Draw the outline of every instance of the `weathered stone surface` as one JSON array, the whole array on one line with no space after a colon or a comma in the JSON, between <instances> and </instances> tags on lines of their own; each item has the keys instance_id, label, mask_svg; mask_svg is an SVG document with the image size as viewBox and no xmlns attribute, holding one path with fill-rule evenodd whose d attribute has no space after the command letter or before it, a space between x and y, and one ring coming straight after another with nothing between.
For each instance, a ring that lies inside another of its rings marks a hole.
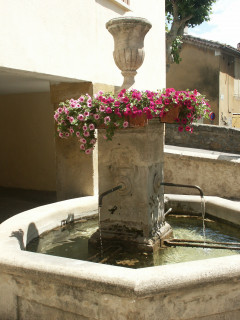
<instances>
[{"instance_id":1,"label":"weathered stone surface","mask_svg":"<svg viewBox=\"0 0 240 320\"><path fill-rule=\"evenodd\" d=\"M28 212L24 212L4 222L0 226L0 320L46 319L83 320L186 320L240 320L240 255L219 258L140 269L136 270L127 268L100 264L27 252L20 249L19 241L14 237L10 237L13 231L21 229L25 243L29 225L34 223L39 233L46 231L59 225L61 220L66 217L69 212L73 212L77 217L84 216L97 209L97 199L93 197L84 197L84 198L65 201L37 208ZM227 201L226 206L233 209L231 203L236 203ZM208 199L212 204L209 210L213 209L213 199ZM228 220L229 214L226 210L225 218ZM234 211L239 214L239 208Z\"/></svg>"},{"instance_id":2,"label":"weathered stone surface","mask_svg":"<svg viewBox=\"0 0 240 320\"><path fill-rule=\"evenodd\" d=\"M240 156L233 154L220 153L201 150L201 152L196 149L188 149L169 146L165 146L165 155L164 172L165 182L169 182L179 184L198 185L203 191L204 195L235 199L240 199L240 189L239 185L240 173ZM191 189L170 187L165 187L165 193L184 194L198 194L195 190Z\"/></svg>"},{"instance_id":3,"label":"weathered stone surface","mask_svg":"<svg viewBox=\"0 0 240 320\"><path fill-rule=\"evenodd\" d=\"M163 199L163 188L159 185L163 180L163 154L164 132L164 125L156 121L152 121L146 127L136 128L130 128L123 130L117 130L112 141L107 141L103 138L105 133L104 129L99 130L98 143L99 164L98 162L99 184L99 195L119 185L124 186L120 190L110 194L103 198L103 204L100 215L101 226L103 237L105 230L109 231L113 234L125 233L134 234L134 232L141 237L148 238L152 236L157 228L163 221L164 204Z\"/></svg>"},{"instance_id":4,"label":"weathered stone surface","mask_svg":"<svg viewBox=\"0 0 240 320\"><path fill-rule=\"evenodd\" d=\"M240 129L210 125L196 124L193 125L194 129L193 133L191 134L184 132L179 133L177 129L177 125L173 124L166 124L166 139L165 141L167 145L173 145L192 148L196 148L210 150L240 154Z\"/></svg>"}]
</instances>

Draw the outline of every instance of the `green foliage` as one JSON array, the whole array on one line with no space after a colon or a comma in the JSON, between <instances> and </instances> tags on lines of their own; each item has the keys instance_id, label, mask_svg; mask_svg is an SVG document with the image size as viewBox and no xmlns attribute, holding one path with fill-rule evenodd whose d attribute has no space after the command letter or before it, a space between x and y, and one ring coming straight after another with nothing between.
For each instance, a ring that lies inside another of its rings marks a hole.
<instances>
[{"instance_id":1,"label":"green foliage","mask_svg":"<svg viewBox=\"0 0 240 320\"><path fill-rule=\"evenodd\" d=\"M180 63L182 59L180 57L180 53L182 42L182 38L183 37L179 36L172 42L171 52L174 62L178 64Z\"/></svg>"},{"instance_id":2,"label":"green foliage","mask_svg":"<svg viewBox=\"0 0 240 320\"><path fill-rule=\"evenodd\" d=\"M210 15L212 12L212 6L217 0L165 0L166 16L166 27L167 39L166 46L167 56L166 54L167 62L167 66L174 62L178 64L181 60L180 55L182 40L181 42L184 31L184 27L194 27L197 25L199 25L205 21L210 21Z\"/></svg>"},{"instance_id":3,"label":"green foliage","mask_svg":"<svg viewBox=\"0 0 240 320\"><path fill-rule=\"evenodd\" d=\"M196 27L194 26L199 25L205 21L209 21L209 17L212 12L212 5L217 1L215 0L165 0L166 16L173 16L173 2L176 6L177 4L178 14L178 18L179 20L183 20L188 17L193 16L186 22L185 26L192 27Z\"/></svg>"}]
</instances>

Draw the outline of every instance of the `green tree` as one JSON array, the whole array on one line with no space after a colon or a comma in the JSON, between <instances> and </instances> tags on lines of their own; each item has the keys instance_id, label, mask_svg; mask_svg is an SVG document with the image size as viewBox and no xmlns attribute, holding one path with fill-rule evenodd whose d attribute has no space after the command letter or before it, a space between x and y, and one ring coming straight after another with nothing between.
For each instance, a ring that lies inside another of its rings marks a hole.
<instances>
[{"instance_id":1,"label":"green tree","mask_svg":"<svg viewBox=\"0 0 240 320\"><path fill-rule=\"evenodd\" d=\"M185 27L194 27L201 24L205 21L209 21L212 7L216 0L165 0L166 16L168 24L166 26L166 58L167 70L169 69L171 63L179 63L181 60L179 55L181 47L182 39ZM170 28L167 27L170 24Z\"/></svg>"}]
</instances>

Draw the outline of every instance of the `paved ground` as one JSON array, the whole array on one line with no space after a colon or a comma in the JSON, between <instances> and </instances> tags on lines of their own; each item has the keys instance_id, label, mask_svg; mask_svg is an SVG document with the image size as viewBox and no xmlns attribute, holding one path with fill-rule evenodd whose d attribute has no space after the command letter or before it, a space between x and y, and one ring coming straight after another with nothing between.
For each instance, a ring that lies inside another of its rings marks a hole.
<instances>
[{"instance_id":1,"label":"paved ground","mask_svg":"<svg viewBox=\"0 0 240 320\"><path fill-rule=\"evenodd\" d=\"M14 215L27 210L43 205L54 202L56 201L56 197L54 192L47 192L28 190L15 189L1 188L0 186L0 223Z\"/></svg>"}]
</instances>

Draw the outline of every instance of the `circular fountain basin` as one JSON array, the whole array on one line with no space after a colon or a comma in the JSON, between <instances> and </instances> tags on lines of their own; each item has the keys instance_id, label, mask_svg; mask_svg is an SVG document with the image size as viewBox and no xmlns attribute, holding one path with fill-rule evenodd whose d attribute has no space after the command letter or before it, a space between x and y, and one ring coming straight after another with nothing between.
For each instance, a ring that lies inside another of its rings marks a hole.
<instances>
[{"instance_id":1,"label":"circular fountain basin","mask_svg":"<svg viewBox=\"0 0 240 320\"><path fill-rule=\"evenodd\" d=\"M136 319L140 320L147 319L157 320L164 319L219 319L228 318L236 320L240 318L240 255L166 265L155 267L141 268L137 270L126 268L29 252L25 251L26 244L34 238L46 231L59 226L65 219L77 219L97 214L97 197L85 197L77 199L69 200L33 209L19 214L9 219L0 225L0 292L4 292L0 297L0 319L88 319ZM240 225L240 209L239 202L234 202L213 197L206 197L206 212L236 225ZM177 206L182 198L184 210L188 207L196 211L200 203L199 197L180 198L180 196L167 195L168 205Z\"/></svg>"}]
</instances>

